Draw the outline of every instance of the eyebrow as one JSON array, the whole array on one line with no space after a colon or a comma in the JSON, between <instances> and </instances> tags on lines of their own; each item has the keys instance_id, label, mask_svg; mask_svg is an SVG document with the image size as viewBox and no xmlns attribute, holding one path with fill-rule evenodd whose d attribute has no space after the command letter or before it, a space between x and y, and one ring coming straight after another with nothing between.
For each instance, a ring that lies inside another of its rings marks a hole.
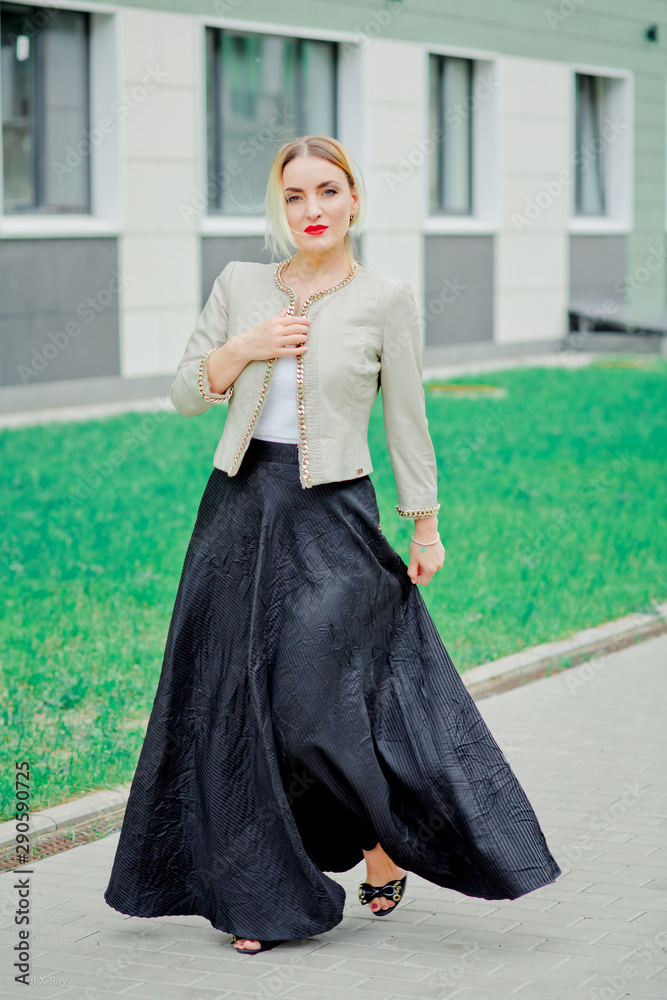
<instances>
[{"instance_id":1,"label":"eyebrow","mask_svg":"<svg viewBox=\"0 0 667 1000\"><path fill-rule=\"evenodd\" d=\"M334 180L330 180L317 185L317 188L327 187L333 184L337 184L338 182ZM288 187L284 188L285 192L291 191L300 193L304 190L296 187Z\"/></svg>"}]
</instances>

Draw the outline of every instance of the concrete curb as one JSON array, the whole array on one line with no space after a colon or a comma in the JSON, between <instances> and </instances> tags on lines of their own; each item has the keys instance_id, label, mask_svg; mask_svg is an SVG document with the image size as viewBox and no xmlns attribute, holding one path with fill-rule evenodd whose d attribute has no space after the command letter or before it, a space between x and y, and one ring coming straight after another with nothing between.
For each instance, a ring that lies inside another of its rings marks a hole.
<instances>
[{"instance_id":1,"label":"concrete curb","mask_svg":"<svg viewBox=\"0 0 667 1000\"><path fill-rule=\"evenodd\" d=\"M667 602L657 605L655 614L632 614L576 633L567 639L542 644L473 668L463 675L464 684L476 701L570 667L596 656L605 656L624 647L667 631ZM130 783L109 790L101 791L32 814L30 836L38 838L101 819L122 807L129 797ZM14 821L0 823L0 852L15 844L16 828Z\"/></svg>"},{"instance_id":2,"label":"concrete curb","mask_svg":"<svg viewBox=\"0 0 667 1000\"><path fill-rule=\"evenodd\" d=\"M130 783L114 789L99 791L32 814L30 821L30 837L36 836L38 840L43 836L78 826L103 818L112 811L116 810L126 802L129 794ZM0 851L12 846L15 842L17 830L15 821L11 820L0 824Z\"/></svg>"},{"instance_id":3,"label":"concrete curb","mask_svg":"<svg viewBox=\"0 0 667 1000\"><path fill-rule=\"evenodd\" d=\"M667 631L667 601L658 605L654 614L636 613L603 623L598 626L582 630L563 640L541 644L471 669L463 675L464 682L471 695L477 700L543 677L557 670L567 669L594 656L606 655L633 643Z\"/></svg>"}]
</instances>

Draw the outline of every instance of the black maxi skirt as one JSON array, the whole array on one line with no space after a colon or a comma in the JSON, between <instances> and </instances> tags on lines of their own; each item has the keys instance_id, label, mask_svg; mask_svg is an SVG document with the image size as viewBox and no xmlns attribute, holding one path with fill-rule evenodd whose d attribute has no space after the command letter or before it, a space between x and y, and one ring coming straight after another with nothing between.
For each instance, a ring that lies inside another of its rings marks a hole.
<instances>
[{"instance_id":1,"label":"black maxi skirt","mask_svg":"<svg viewBox=\"0 0 667 1000\"><path fill-rule=\"evenodd\" d=\"M513 899L554 881L561 874L529 801L453 665L407 566L381 533L375 490L369 476L302 489L299 478L297 445L252 439L235 477L214 468L202 498L175 601L160 679L133 781L105 899L116 911L143 917L198 913L221 931L255 939L298 939L326 932L342 920L345 890L325 873L350 870L378 841L396 864L440 886L483 899Z\"/></svg>"}]
</instances>

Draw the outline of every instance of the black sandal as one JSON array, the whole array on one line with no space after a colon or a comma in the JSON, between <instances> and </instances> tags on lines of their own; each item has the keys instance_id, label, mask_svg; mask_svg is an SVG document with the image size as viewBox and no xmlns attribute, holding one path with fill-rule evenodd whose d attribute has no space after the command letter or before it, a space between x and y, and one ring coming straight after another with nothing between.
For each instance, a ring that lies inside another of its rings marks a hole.
<instances>
[{"instance_id":1,"label":"black sandal","mask_svg":"<svg viewBox=\"0 0 667 1000\"><path fill-rule=\"evenodd\" d=\"M257 954L264 951L270 950L280 943L284 943L284 939L272 940L266 940L252 939L255 940L259 940L260 947L257 949L248 949L242 948L238 949L234 948L235 951L244 954ZM232 947L236 941L239 940L239 936L233 934L231 941Z\"/></svg>"},{"instance_id":2,"label":"black sandal","mask_svg":"<svg viewBox=\"0 0 667 1000\"><path fill-rule=\"evenodd\" d=\"M375 898L382 896L393 901L395 906L371 911L377 916L383 916L394 911L402 899L407 879L407 874L401 879L390 882L383 886L377 887L365 882L360 884L359 889L359 896L362 905L368 904Z\"/></svg>"}]
</instances>

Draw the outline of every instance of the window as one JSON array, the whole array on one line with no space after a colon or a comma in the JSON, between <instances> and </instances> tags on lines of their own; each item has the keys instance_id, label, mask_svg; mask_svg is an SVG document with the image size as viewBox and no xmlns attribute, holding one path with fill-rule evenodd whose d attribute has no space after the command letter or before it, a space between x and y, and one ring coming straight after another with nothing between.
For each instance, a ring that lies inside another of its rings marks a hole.
<instances>
[{"instance_id":1,"label":"window","mask_svg":"<svg viewBox=\"0 0 667 1000\"><path fill-rule=\"evenodd\" d=\"M74 147L86 136L89 125L89 16L87 12L7 3L1 4L0 66L1 71L4 196L4 213L90 213L90 179L89 158L82 160L75 169L59 171L56 164L66 162L68 146Z\"/></svg>"},{"instance_id":2,"label":"window","mask_svg":"<svg viewBox=\"0 0 667 1000\"><path fill-rule=\"evenodd\" d=\"M430 212L470 216L473 212L473 115L474 111L473 88L473 61L465 58L429 54L429 69L431 135L437 138L437 155L432 157L430 192Z\"/></svg>"},{"instance_id":3,"label":"window","mask_svg":"<svg viewBox=\"0 0 667 1000\"><path fill-rule=\"evenodd\" d=\"M571 187L571 208L570 231L579 233L617 230L626 231L632 227L633 205L633 128L634 84L632 74L620 72L597 73L594 67L578 66L573 71L573 116L571 162L573 166L574 183Z\"/></svg>"},{"instance_id":4,"label":"window","mask_svg":"<svg viewBox=\"0 0 667 1000\"><path fill-rule=\"evenodd\" d=\"M207 153L209 214L250 215L262 212L268 174L275 154L280 146L299 135L318 133L337 136L337 43L285 36L250 34L225 29L207 28Z\"/></svg>"},{"instance_id":5,"label":"window","mask_svg":"<svg viewBox=\"0 0 667 1000\"><path fill-rule=\"evenodd\" d=\"M602 77L577 72L575 79L575 214L601 216L606 214L607 208L606 179L607 174L606 165L607 152L605 138L605 111L609 81Z\"/></svg>"}]
</instances>

